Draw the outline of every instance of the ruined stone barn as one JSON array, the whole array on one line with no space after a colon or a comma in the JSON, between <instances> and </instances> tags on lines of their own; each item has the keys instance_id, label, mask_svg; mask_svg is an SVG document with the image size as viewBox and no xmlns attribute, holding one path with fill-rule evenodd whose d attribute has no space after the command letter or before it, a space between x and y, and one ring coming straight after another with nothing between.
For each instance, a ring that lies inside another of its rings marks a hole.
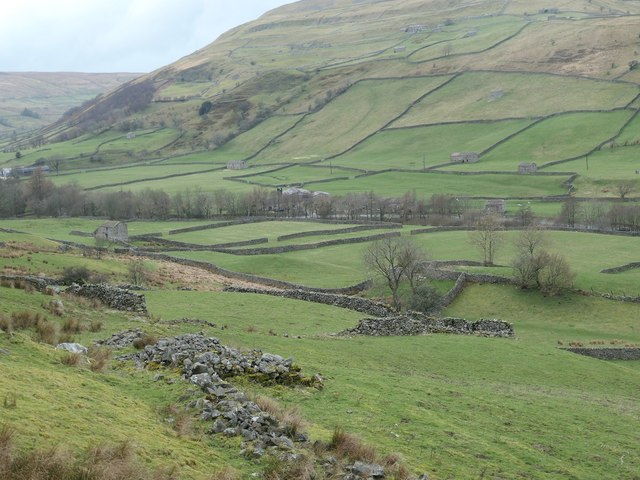
<instances>
[{"instance_id":1,"label":"ruined stone barn","mask_svg":"<svg viewBox=\"0 0 640 480\"><path fill-rule=\"evenodd\" d=\"M128 228L126 223L117 221L108 221L104 223L94 231L94 238L106 240L114 242L124 242L128 241Z\"/></svg>"},{"instance_id":2,"label":"ruined stone barn","mask_svg":"<svg viewBox=\"0 0 640 480\"><path fill-rule=\"evenodd\" d=\"M478 153L472 152L453 152L450 157L450 161L453 163L476 163L479 159Z\"/></svg>"}]
</instances>

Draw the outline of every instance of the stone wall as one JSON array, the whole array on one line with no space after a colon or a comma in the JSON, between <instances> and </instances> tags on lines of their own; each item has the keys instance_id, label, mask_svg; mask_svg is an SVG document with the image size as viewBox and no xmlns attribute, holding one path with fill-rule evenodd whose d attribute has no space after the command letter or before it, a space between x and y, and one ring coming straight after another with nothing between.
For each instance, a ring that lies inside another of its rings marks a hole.
<instances>
[{"instance_id":1,"label":"stone wall","mask_svg":"<svg viewBox=\"0 0 640 480\"><path fill-rule=\"evenodd\" d=\"M13 282L23 282L27 283L31 285L38 291L44 291L47 287L51 286L58 285L58 281L54 279L44 277L13 275L0 275L0 280L8 281Z\"/></svg>"},{"instance_id":2,"label":"stone wall","mask_svg":"<svg viewBox=\"0 0 640 480\"><path fill-rule=\"evenodd\" d=\"M363 291L371 287L372 281L366 280L356 285L334 289L328 289L314 288L274 279L228 270L211 263L170 256L165 254L137 251L128 251L132 255L154 259L167 261L183 265L199 268L233 280L239 280L275 288L288 289L328 293L345 294L343 295L354 294Z\"/></svg>"},{"instance_id":3,"label":"stone wall","mask_svg":"<svg viewBox=\"0 0 640 480\"><path fill-rule=\"evenodd\" d=\"M352 227L337 229L320 230L296 233L280 236L276 240L282 241L312 236L329 235L333 235L358 232L363 231L381 229L397 229L402 228L402 224L387 224L383 225L361 225Z\"/></svg>"},{"instance_id":4,"label":"stone wall","mask_svg":"<svg viewBox=\"0 0 640 480\"><path fill-rule=\"evenodd\" d=\"M266 237L248 240L224 243L207 245L189 243L170 240L147 235L145 236L139 236L137 239L167 247L172 249L201 251L220 251L227 248L247 246L268 243L268 239Z\"/></svg>"},{"instance_id":5,"label":"stone wall","mask_svg":"<svg viewBox=\"0 0 640 480\"><path fill-rule=\"evenodd\" d=\"M634 269L640 268L640 262L633 262L620 266L601 270L600 273L609 274L615 274L620 273Z\"/></svg>"},{"instance_id":6,"label":"stone wall","mask_svg":"<svg viewBox=\"0 0 640 480\"><path fill-rule=\"evenodd\" d=\"M249 255L276 254L294 251L313 249L337 245L361 243L378 240L383 238L392 237L401 237L401 232L391 232L387 233L351 238L329 240L315 243L291 245L276 247L254 248L229 250L224 248L224 253L239 255Z\"/></svg>"},{"instance_id":7,"label":"stone wall","mask_svg":"<svg viewBox=\"0 0 640 480\"><path fill-rule=\"evenodd\" d=\"M87 284L83 285L73 284L65 290L70 293L88 298L95 298L111 308L118 310L136 312L146 314L147 310L145 298L143 294L136 293L123 289L105 284Z\"/></svg>"},{"instance_id":8,"label":"stone wall","mask_svg":"<svg viewBox=\"0 0 640 480\"><path fill-rule=\"evenodd\" d=\"M324 293L316 291L292 290L281 290L283 291L257 289L242 287L227 287L224 291L246 293L265 294L287 298L301 300L316 303L331 305L356 311L370 315L381 317L390 315L392 312L387 306L364 298L338 294Z\"/></svg>"},{"instance_id":9,"label":"stone wall","mask_svg":"<svg viewBox=\"0 0 640 480\"><path fill-rule=\"evenodd\" d=\"M459 318L438 318L430 317L416 313L411 313L406 315L382 318L368 318L361 320L356 327L340 332L340 335L390 336L404 336L437 333L476 335L494 337L514 337L514 331L511 324L498 319L483 319L476 321L469 321Z\"/></svg>"},{"instance_id":10,"label":"stone wall","mask_svg":"<svg viewBox=\"0 0 640 480\"><path fill-rule=\"evenodd\" d=\"M440 308L444 308L450 305L464 289L466 281L466 273L460 273L453 287L441 298L440 303Z\"/></svg>"},{"instance_id":11,"label":"stone wall","mask_svg":"<svg viewBox=\"0 0 640 480\"><path fill-rule=\"evenodd\" d=\"M575 348L563 348L562 350L603 360L640 360L640 348Z\"/></svg>"}]
</instances>

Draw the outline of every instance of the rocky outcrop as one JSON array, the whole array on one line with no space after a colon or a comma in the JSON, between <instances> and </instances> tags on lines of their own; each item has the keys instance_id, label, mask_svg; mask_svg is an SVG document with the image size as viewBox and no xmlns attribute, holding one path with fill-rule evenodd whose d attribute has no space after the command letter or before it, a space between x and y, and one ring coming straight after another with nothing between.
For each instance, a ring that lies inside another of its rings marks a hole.
<instances>
[{"instance_id":1,"label":"rocky outcrop","mask_svg":"<svg viewBox=\"0 0 640 480\"><path fill-rule=\"evenodd\" d=\"M124 331L113 334L110 338L96 341L96 345L109 347L116 349L125 348L131 346L135 341L143 336L143 333L141 329L137 328Z\"/></svg>"},{"instance_id":2,"label":"rocky outcrop","mask_svg":"<svg viewBox=\"0 0 640 480\"><path fill-rule=\"evenodd\" d=\"M83 285L73 284L65 290L69 293L88 298L95 298L111 308L118 310L135 312L145 314L147 313L146 301L144 295L132 292L128 290L104 284L85 284Z\"/></svg>"},{"instance_id":3,"label":"rocky outcrop","mask_svg":"<svg viewBox=\"0 0 640 480\"><path fill-rule=\"evenodd\" d=\"M227 287L223 291L234 292L265 294L323 304L331 305L356 311L369 315L381 317L390 315L392 311L385 305L364 298L346 295L300 290L271 290L242 287Z\"/></svg>"},{"instance_id":4,"label":"rocky outcrop","mask_svg":"<svg viewBox=\"0 0 640 480\"><path fill-rule=\"evenodd\" d=\"M357 326L343 331L339 335L391 336L406 336L439 333L475 335L494 337L514 337L513 326L509 323L495 319L483 319L476 321L470 321L460 318L436 318L414 313L406 315L382 318L368 318L361 320Z\"/></svg>"},{"instance_id":5,"label":"rocky outcrop","mask_svg":"<svg viewBox=\"0 0 640 480\"><path fill-rule=\"evenodd\" d=\"M285 359L281 356L254 350L244 352L234 348L222 345L218 339L197 334L187 334L175 337L162 339L154 345L148 345L140 352L119 357L124 360L133 360L139 367L145 367L150 364L161 365L167 367L181 367L184 378L188 379L193 375L204 373L215 374L224 379L241 375L257 380L263 383L291 385L321 386L321 379L317 377L306 377L301 374L299 367L295 366L291 358Z\"/></svg>"},{"instance_id":6,"label":"rocky outcrop","mask_svg":"<svg viewBox=\"0 0 640 480\"><path fill-rule=\"evenodd\" d=\"M322 380L318 375L311 377L303 376L290 358L286 359L280 356L255 350L244 352L221 344L218 339L197 334L186 334L176 337L162 339L154 345L149 345L141 352L118 357L119 360L133 360L139 367L160 366L180 369L183 379L198 387L206 395L191 402L188 406L199 410L201 420L213 422L207 432L232 437L241 436L245 442L244 453L253 457L260 457L270 450L294 450L296 442L307 442L307 436L283 424L271 414L262 410L258 405L227 381L228 378L243 375L261 383L322 387ZM107 345L123 345L138 337L139 330L130 330L113 336L102 344Z\"/></svg>"}]
</instances>

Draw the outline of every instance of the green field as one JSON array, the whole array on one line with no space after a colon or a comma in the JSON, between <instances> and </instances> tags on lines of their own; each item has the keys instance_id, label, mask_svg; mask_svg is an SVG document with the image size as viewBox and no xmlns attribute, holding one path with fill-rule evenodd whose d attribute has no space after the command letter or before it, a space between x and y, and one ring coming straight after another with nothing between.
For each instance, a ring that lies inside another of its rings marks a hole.
<instances>
[{"instance_id":1,"label":"green field","mask_svg":"<svg viewBox=\"0 0 640 480\"><path fill-rule=\"evenodd\" d=\"M443 122L478 120L495 120L508 118L539 117L574 110L607 110L623 107L632 100L638 92L636 85L539 74L474 72L462 74L445 87L428 96L392 125L394 128Z\"/></svg>"},{"instance_id":2,"label":"green field","mask_svg":"<svg viewBox=\"0 0 640 480\"><path fill-rule=\"evenodd\" d=\"M342 152L367 136L375 132L404 111L410 103L447 80L447 76L382 81L370 80L358 83L329 103L318 112L308 116L295 128L280 138L276 144L268 148L258 156L256 160L274 159L287 161L296 160L313 160ZM332 142L327 142L326 138L331 138ZM340 118L341 122L336 122L336 118Z\"/></svg>"},{"instance_id":3,"label":"green field","mask_svg":"<svg viewBox=\"0 0 640 480\"><path fill-rule=\"evenodd\" d=\"M599 144L616 135L622 126L630 117L632 113L626 109L609 113L582 113L561 115L552 117L536 124L486 153L478 163L452 166L446 168L450 170L471 171L496 170L517 171L519 162L535 162L540 166L548 162L571 158L588 153ZM574 171L563 164L559 171ZM586 140L574 142L578 137Z\"/></svg>"},{"instance_id":4,"label":"green field","mask_svg":"<svg viewBox=\"0 0 640 480\"><path fill-rule=\"evenodd\" d=\"M457 24L449 27L445 27L443 31L435 34L428 39L430 44L412 53L408 58L411 62L420 63L448 56L480 52L513 35L526 25L526 21L519 17L502 16L485 19L478 19Z\"/></svg>"},{"instance_id":5,"label":"green field","mask_svg":"<svg viewBox=\"0 0 640 480\"><path fill-rule=\"evenodd\" d=\"M451 153L463 151L481 152L508 136L531 124L529 120L479 123L467 123L410 128L385 130L375 135L344 155L332 160L332 164L371 170L377 170L389 168L414 169L418 170L435 165L449 162Z\"/></svg>"},{"instance_id":6,"label":"green field","mask_svg":"<svg viewBox=\"0 0 640 480\"><path fill-rule=\"evenodd\" d=\"M449 194L458 196L509 197L523 198L538 196L557 195L566 193L561 184L566 179L562 177L553 177L529 176L504 174L458 175L415 172L389 172L357 178L349 181L337 181L318 184L317 188L335 195L342 195L352 192L365 192L374 191L378 195L398 197L412 191L429 196L433 194Z\"/></svg>"}]
</instances>

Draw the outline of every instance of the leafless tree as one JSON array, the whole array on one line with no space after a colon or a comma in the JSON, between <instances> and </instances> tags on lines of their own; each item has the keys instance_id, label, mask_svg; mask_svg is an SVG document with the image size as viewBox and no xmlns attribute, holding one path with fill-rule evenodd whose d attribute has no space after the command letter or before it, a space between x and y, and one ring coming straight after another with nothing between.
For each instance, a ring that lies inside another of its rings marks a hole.
<instances>
[{"instance_id":1,"label":"leafless tree","mask_svg":"<svg viewBox=\"0 0 640 480\"><path fill-rule=\"evenodd\" d=\"M416 279L426 261L426 254L411 241L402 237L386 237L370 244L365 251L364 260L367 267L375 274L383 278L392 293L392 307L399 312L402 306L399 291L401 281L406 278L415 290Z\"/></svg>"},{"instance_id":2,"label":"leafless tree","mask_svg":"<svg viewBox=\"0 0 640 480\"><path fill-rule=\"evenodd\" d=\"M503 242L503 227L498 217L492 214L488 214L481 217L476 224L476 230L470 234L470 243L477 248L483 256L483 262L485 266L490 266L494 264L495 255L498 249Z\"/></svg>"},{"instance_id":3,"label":"leafless tree","mask_svg":"<svg viewBox=\"0 0 640 480\"><path fill-rule=\"evenodd\" d=\"M635 183L631 180L619 180L615 185L615 189L619 197L623 200L631 193L635 190Z\"/></svg>"}]
</instances>

